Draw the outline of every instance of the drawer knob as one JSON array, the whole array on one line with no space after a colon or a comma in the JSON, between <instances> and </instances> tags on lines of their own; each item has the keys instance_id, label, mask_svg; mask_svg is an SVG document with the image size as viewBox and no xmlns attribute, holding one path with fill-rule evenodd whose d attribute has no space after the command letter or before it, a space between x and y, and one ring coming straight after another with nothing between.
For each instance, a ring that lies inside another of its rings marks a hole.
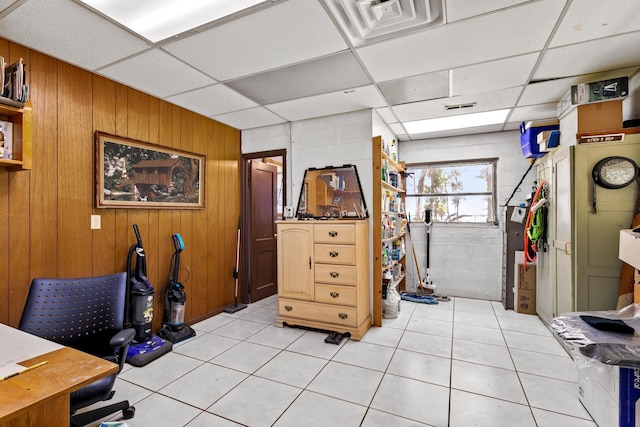
<instances>
[{"instance_id":1,"label":"drawer knob","mask_svg":"<svg viewBox=\"0 0 640 427\"><path fill-rule=\"evenodd\" d=\"M338 232L336 231L329 231L328 234L330 237L336 237L338 236Z\"/></svg>"},{"instance_id":2,"label":"drawer knob","mask_svg":"<svg viewBox=\"0 0 640 427\"><path fill-rule=\"evenodd\" d=\"M348 318L348 314L346 313L340 313L339 312L338 317L343 320Z\"/></svg>"},{"instance_id":3,"label":"drawer knob","mask_svg":"<svg viewBox=\"0 0 640 427\"><path fill-rule=\"evenodd\" d=\"M339 297L339 293L337 292L330 292L330 296L333 298L337 298Z\"/></svg>"},{"instance_id":4,"label":"drawer knob","mask_svg":"<svg viewBox=\"0 0 640 427\"><path fill-rule=\"evenodd\" d=\"M339 273L337 272L331 272L329 273L332 278L337 278L339 277Z\"/></svg>"},{"instance_id":5,"label":"drawer knob","mask_svg":"<svg viewBox=\"0 0 640 427\"><path fill-rule=\"evenodd\" d=\"M339 253L338 251L330 251L329 253L330 257L338 257Z\"/></svg>"},{"instance_id":6,"label":"drawer knob","mask_svg":"<svg viewBox=\"0 0 640 427\"><path fill-rule=\"evenodd\" d=\"M290 312L291 311L293 310L293 307L289 305L285 305L287 306L284 306L285 310Z\"/></svg>"}]
</instances>

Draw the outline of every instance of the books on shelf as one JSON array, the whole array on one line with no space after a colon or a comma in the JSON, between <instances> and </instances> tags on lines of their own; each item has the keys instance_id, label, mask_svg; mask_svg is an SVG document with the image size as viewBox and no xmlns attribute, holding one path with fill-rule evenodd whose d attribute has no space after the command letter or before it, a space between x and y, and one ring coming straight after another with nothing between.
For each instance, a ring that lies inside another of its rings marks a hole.
<instances>
[{"instance_id":1,"label":"books on shelf","mask_svg":"<svg viewBox=\"0 0 640 427\"><path fill-rule=\"evenodd\" d=\"M26 72L24 63L22 58L13 64L6 66L4 58L0 56L0 65L3 71L0 74L0 79L2 90L1 96L0 103L16 106L21 106L29 100L29 87L26 83Z\"/></svg>"},{"instance_id":2,"label":"books on shelf","mask_svg":"<svg viewBox=\"0 0 640 427\"><path fill-rule=\"evenodd\" d=\"M0 121L0 159L9 160L13 160L13 123L5 121Z\"/></svg>"}]
</instances>

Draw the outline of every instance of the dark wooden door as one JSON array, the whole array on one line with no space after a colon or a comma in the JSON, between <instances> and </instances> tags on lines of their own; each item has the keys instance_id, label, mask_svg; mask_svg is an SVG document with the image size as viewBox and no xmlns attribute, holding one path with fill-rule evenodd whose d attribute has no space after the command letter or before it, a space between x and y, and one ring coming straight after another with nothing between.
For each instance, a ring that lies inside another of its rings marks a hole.
<instances>
[{"instance_id":1,"label":"dark wooden door","mask_svg":"<svg viewBox=\"0 0 640 427\"><path fill-rule=\"evenodd\" d=\"M277 293L277 247L275 235L275 222L277 218L277 167L257 160L250 160L250 166L249 187L250 191L249 204L250 213L249 228L250 247L249 258L249 281L250 301L255 302Z\"/></svg>"}]
</instances>

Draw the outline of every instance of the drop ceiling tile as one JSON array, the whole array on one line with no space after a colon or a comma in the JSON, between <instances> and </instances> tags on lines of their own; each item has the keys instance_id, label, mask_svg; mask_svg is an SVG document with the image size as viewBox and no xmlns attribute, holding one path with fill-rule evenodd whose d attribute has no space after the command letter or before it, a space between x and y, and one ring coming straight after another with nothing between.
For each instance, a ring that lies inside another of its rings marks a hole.
<instances>
[{"instance_id":1,"label":"drop ceiling tile","mask_svg":"<svg viewBox=\"0 0 640 427\"><path fill-rule=\"evenodd\" d=\"M95 70L105 65L144 50L149 47L144 41L71 1L65 0L50 0L46 1L26 1L0 21L0 32L3 37L86 69Z\"/></svg>"},{"instance_id":2,"label":"drop ceiling tile","mask_svg":"<svg viewBox=\"0 0 640 427\"><path fill-rule=\"evenodd\" d=\"M376 111L380 116L386 123L392 123L397 122L397 120L393 113L393 111L388 107L384 107L376 109Z\"/></svg>"},{"instance_id":3,"label":"drop ceiling tile","mask_svg":"<svg viewBox=\"0 0 640 427\"><path fill-rule=\"evenodd\" d=\"M224 83L243 95L262 104L271 104L288 100L306 97L339 90L366 85L371 83L370 79L354 56L351 52L344 52L314 60Z\"/></svg>"},{"instance_id":4,"label":"drop ceiling tile","mask_svg":"<svg viewBox=\"0 0 640 427\"><path fill-rule=\"evenodd\" d=\"M554 103L541 104L523 107L518 107L513 110L511 115L508 119L509 122L514 122L518 123L532 121L547 120L557 120L557 102L552 102Z\"/></svg>"},{"instance_id":5,"label":"drop ceiling tile","mask_svg":"<svg viewBox=\"0 0 640 427\"><path fill-rule=\"evenodd\" d=\"M345 50L347 46L337 29L318 1L287 1L278 3L257 14L252 14L184 39L165 45L165 49L201 70L219 80L228 80L308 60L312 58Z\"/></svg>"},{"instance_id":6,"label":"drop ceiling tile","mask_svg":"<svg viewBox=\"0 0 640 427\"><path fill-rule=\"evenodd\" d=\"M278 103L266 106L271 110L289 121L294 121L343 113L348 112L381 107L385 105L385 101L373 85L369 85L346 91L341 91Z\"/></svg>"},{"instance_id":7,"label":"drop ceiling tile","mask_svg":"<svg viewBox=\"0 0 640 427\"><path fill-rule=\"evenodd\" d=\"M258 107L245 110L239 111L213 116L211 118L215 120L228 125L237 129L250 129L278 124L287 122L284 119L275 114L263 107Z\"/></svg>"},{"instance_id":8,"label":"drop ceiling tile","mask_svg":"<svg viewBox=\"0 0 640 427\"><path fill-rule=\"evenodd\" d=\"M478 1L458 0L446 0L447 22L451 23L452 22L475 16L499 10L505 8L524 3L529 0L488 0Z\"/></svg>"},{"instance_id":9,"label":"drop ceiling tile","mask_svg":"<svg viewBox=\"0 0 640 427\"><path fill-rule=\"evenodd\" d=\"M526 84L537 60L539 53L533 53L514 57L497 60L455 69L451 70L452 81L451 85L452 89L452 96L475 93L485 92L519 86Z\"/></svg>"},{"instance_id":10,"label":"drop ceiling tile","mask_svg":"<svg viewBox=\"0 0 640 427\"><path fill-rule=\"evenodd\" d=\"M161 98L212 84L216 81L190 67L158 49L153 49L123 61L99 70L99 73L114 80Z\"/></svg>"},{"instance_id":11,"label":"drop ceiling tile","mask_svg":"<svg viewBox=\"0 0 640 427\"><path fill-rule=\"evenodd\" d=\"M393 133L398 136L400 137L402 135L407 135L406 131L401 123L389 123L388 125Z\"/></svg>"},{"instance_id":12,"label":"drop ceiling tile","mask_svg":"<svg viewBox=\"0 0 640 427\"><path fill-rule=\"evenodd\" d=\"M638 3L626 0L582 0L573 1L550 43L550 47L554 47L586 41L640 30L640 19L638 19Z\"/></svg>"},{"instance_id":13,"label":"drop ceiling tile","mask_svg":"<svg viewBox=\"0 0 640 427\"><path fill-rule=\"evenodd\" d=\"M510 108L514 106L523 87L516 87L507 89L472 95L467 95L426 101L394 106L391 107L399 120L403 122L433 118L459 115ZM476 102L476 107L459 110L446 110L444 106L449 105L467 104Z\"/></svg>"},{"instance_id":14,"label":"drop ceiling tile","mask_svg":"<svg viewBox=\"0 0 640 427\"><path fill-rule=\"evenodd\" d=\"M17 0L0 0L0 11L3 11L8 7L17 2L15 1Z\"/></svg>"},{"instance_id":15,"label":"drop ceiling tile","mask_svg":"<svg viewBox=\"0 0 640 427\"><path fill-rule=\"evenodd\" d=\"M586 42L547 50L543 55L534 75L534 80L541 80L586 74L590 74L640 65L640 31L628 34Z\"/></svg>"},{"instance_id":16,"label":"drop ceiling tile","mask_svg":"<svg viewBox=\"0 0 640 427\"><path fill-rule=\"evenodd\" d=\"M212 116L235 111L256 107L256 103L222 84L216 84L214 85L168 97L165 99L169 102L182 106L205 116Z\"/></svg>"},{"instance_id":17,"label":"drop ceiling tile","mask_svg":"<svg viewBox=\"0 0 640 427\"><path fill-rule=\"evenodd\" d=\"M556 22L548 17L557 15L562 8L562 2L555 0L546 0L535 2L529 2L522 6L426 30L372 45L357 48L357 53L376 81L384 81L483 62L538 51L543 48Z\"/></svg>"},{"instance_id":18,"label":"drop ceiling tile","mask_svg":"<svg viewBox=\"0 0 640 427\"><path fill-rule=\"evenodd\" d=\"M449 96L449 71L441 71L437 72L424 74L417 76L383 82L379 83L379 87L390 105L395 105L419 101L427 99L433 99L447 97Z\"/></svg>"}]
</instances>

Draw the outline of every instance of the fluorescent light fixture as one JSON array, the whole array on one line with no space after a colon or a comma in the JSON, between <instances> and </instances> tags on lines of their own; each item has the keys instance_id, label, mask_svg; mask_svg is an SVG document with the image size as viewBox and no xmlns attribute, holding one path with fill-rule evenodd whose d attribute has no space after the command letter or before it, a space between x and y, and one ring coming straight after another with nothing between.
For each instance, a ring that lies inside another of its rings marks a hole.
<instances>
[{"instance_id":1,"label":"fluorescent light fixture","mask_svg":"<svg viewBox=\"0 0 640 427\"><path fill-rule=\"evenodd\" d=\"M418 134L457 129L498 124L504 123L510 109L499 110L469 114L452 116L430 119L407 122L403 123L406 129L409 134Z\"/></svg>"},{"instance_id":2,"label":"fluorescent light fixture","mask_svg":"<svg viewBox=\"0 0 640 427\"><path fill-rule=\"evenodd\" d=\"M116 21L138 34L155 43L159 41L187 31L191 29L266 2L266 0L129 0L80 0L85 4Z\"/></svg>"}]
</instances>

